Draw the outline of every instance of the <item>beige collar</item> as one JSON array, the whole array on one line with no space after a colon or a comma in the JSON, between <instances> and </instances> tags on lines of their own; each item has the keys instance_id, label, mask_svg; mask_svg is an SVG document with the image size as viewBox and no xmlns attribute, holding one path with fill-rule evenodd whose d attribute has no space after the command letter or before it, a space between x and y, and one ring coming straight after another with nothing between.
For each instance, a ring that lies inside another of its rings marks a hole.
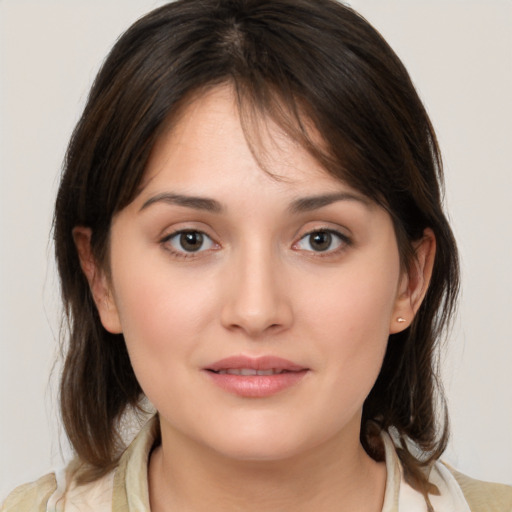
<instances>
[{"instance_id":1,"label":"beige collar","mask_svg":"<svg viewBox=\"0 0 512 512\"><path fill-rule=\"evenodd\" d=\"M123 455L113 477L112 512L150 512L147 472L149 455L159 435L159 425L157 416L153 416L147 423ZM404 481L402 468L393 442L389 434L383 432L382 437L385 449L385 457L387 476L384 502L382 512L397 512L402 509L411 512L426 512L427 508L423 496L412 488ZM430 475L433 483L437 485L441 492L441 496L431 497L436 512L470 512L469 508L455 479L449 470L442 463L436 463L433 468Z\"/></svg>"}]
</instances>

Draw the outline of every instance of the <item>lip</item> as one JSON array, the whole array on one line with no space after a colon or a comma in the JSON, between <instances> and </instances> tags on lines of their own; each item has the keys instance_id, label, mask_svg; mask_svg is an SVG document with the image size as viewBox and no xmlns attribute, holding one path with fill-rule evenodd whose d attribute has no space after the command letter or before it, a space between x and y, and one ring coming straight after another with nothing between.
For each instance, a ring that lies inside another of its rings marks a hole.
<instances>
[{"instance_id":1,"label":"lip","mask_svg":"<svg viewBox=\"0 0 512 512\"><path fill-rule=\"evenodd\" d=\"M254 358L240 355L219 360L204 368L204 373L218 386L225 391L242 397L253 398L262 398L274 395L298 384L309 371L306 367L276 356L263 356ZM275 370L279 372L271 375L243 375L224 373L229 370L241 370L246 369L257 371L266 371Z\"/></svg>"}]
</instances>

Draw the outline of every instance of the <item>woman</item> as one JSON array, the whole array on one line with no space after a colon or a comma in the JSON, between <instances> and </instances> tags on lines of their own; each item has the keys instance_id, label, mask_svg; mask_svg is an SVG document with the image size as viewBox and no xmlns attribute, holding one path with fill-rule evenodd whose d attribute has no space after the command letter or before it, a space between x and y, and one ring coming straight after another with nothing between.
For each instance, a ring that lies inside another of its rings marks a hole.
<instances>
[{"instance_id":1,"label":"woman","mask_svg":"<svg viewBox=\"0 0 512 512\"><path fill-rule=\"evenodd\" d=\"M63 476L49 475L12 493L2 510L277 510L509 510L512 500L510 488L473 481L437 462L447 443L447 422L438 422L435 358L436 343L454 308L458 287L456 245L440 204L441 160L432 126L402 64L381 37L355 12L330 0L229 1L185 0L166 5L137 22L117 43L100 72L70 144L55 210L55 241L63 295L70 326L69 345L61 386L62 416L77 457ZM122 446L122 424L148 398L158 411L126 451Z\"/></svg>"}]
</instances>

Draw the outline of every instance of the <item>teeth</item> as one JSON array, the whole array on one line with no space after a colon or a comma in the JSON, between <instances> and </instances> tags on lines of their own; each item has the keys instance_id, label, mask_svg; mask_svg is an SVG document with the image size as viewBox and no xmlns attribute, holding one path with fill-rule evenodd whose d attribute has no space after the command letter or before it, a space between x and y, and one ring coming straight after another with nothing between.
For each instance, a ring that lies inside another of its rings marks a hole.
<instances>
[{"instance_id":1,"label":"teeth","mask_svg":"<svg viewBox=\"0 0 512 512\"><path fill-rule=\"evenodd\" d=\"M221 374L226 374L244 376L268 376L273 375L280 374L284 372L284 370L277 369L259 370L252 369L246 368L239 369L235 369L219 370L218 373Z\"/></svg>"},{"instance_id":2,"label":"teeth","mask_svg":"<svg viewBox=\"0 0 512 512\"><path fill-rule=\"evenodd\" d=\"M257 375L257 371L253 369L229 369L228 368L227 373L231 375L252 376Z\"/></svg>"},{"instance_id":3,"label":"teeth","mask_svg":"<svg viewBox=\"0 0 512 512\"><path fill-rule=\"evenodd\" d=\"M272 369L268 369L270 370L258 370L257 373L259 375L273 375L277 373L276 370Z\"/></svg>"}]
</instances>

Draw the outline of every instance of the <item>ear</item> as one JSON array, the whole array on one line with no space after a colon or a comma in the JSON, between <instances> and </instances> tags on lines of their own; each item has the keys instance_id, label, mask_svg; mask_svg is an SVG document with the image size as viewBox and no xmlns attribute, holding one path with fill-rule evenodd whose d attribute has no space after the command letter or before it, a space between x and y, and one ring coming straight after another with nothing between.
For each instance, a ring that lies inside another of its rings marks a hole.
<instances>
[{"instance_id":1,"label":"ear","mask_svg":"<svg viewBox=\"0 0 512 512\"><path fill-rule=\"evenodd\" d=\"M81 226L76 226L72 232L73 238L77 249L82 270L87 278L91 292L103 326L108 331L114 334L118 334L122 332L120 320L117 308L112 294L110 282L103 269L98 266L92 253L91 246L92 229Z\"/></svg>"},{"instance_id":2,"label":"ear","mask_svg":"<svg viewBox=\"0 0 512 512\"><path fill-rule=\"evenodd\" d=\"M410 326L426 294L431 279L435 256L436 248L436 241L435 236L432 230L428 228L424 232L422 238L414 244L415 257L410 267L403 275L400 283L394 308L390 323L390 334L400 332Z\"/></svg>"}]
</instances>

